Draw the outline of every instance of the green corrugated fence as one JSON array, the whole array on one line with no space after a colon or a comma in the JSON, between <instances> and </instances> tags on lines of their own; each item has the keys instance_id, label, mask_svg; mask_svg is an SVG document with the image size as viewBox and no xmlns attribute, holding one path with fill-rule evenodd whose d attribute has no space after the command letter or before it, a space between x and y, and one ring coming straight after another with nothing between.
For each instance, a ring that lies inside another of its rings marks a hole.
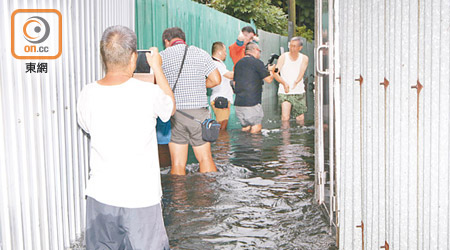
<instances>
[{"instance_id":1,"label":"green corrugated fence","mask_svg":"<svg viewBox=\"0 0 450 250\"><path fill-rule=\"evenodd\" d=\"M159 50L163 50L162 33L167 28L176 26L181 28L186 34L186 42L191 45L201 48L210 53L212 44L217 41L223 42L227 47L235 42L241 28L250 24L199 3L188 0L136 0L135 27L138 39L138 48L145 49L155 45ZM266 63L271 53L281 54L280 48L282 47L284 51L288 51L287 46L288 41L287 37L260 30L258 32L260 39L259 45L262 51L261 60ZM278 85L276 82L269 84L265 84L263 92L263 102L269 107L277 107L274 104L277 100L276 96ZM309 56L310 64L305 75L307 78L313 71L313 45L305 41L304 48L301 52ZM228 69L233 69L233 64L228 55L225 63ZM308 80L312 83L312 78Z\"/></svg>"},{"instance_id":2,"label":"green corrugated fence","mask_svg":"<svg viewBox=\"0 0 450 250\"><path fill-rule=\"evenodd\" d=\"M198 3L188 0L136 0L136 25L135 27L138 38L138 48L143 49L153 46L159 47L159 51L163 49L162 34L165 29L171 27L180 27L186 34L186 42L191 45L201 48L210 53L213 42L220 41L228 46L235 42L241 28L250 24ZM233 66L231 58L227 58L225 63L230 70Z\"/></svg>"}]
</instances>

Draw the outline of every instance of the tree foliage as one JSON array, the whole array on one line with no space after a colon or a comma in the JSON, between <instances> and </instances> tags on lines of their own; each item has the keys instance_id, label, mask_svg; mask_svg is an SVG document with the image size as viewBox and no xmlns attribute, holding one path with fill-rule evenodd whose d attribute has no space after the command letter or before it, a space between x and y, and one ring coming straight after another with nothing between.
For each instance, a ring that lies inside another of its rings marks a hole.
<instances>
[{"instance_id":1,"label":"tree foliage","mask_svg":"<svg viewBox=\"0 0 450 250\"><path fill-rule=\"evenodd\" d=\"M266 31L283 35L287 35L288 14L288 4L286 0L194 0L207 5L213 8L242 20L248 22L252 19L257 27ZM313 38L314 22L314 0L296 0L296 12L297 22L296 35L301 35L309 40Z\"/></svg>"},{"instance_id":2,"label":"tree foliage","mask_svg":"<svg viewBox=\"0 0 450 250\"><path fill-rule=\"evenodd\" d=\"M314 21L315 9L315 1L313 0L296 0L296 25L297 27L306 26L306 30L309 30L314 31L314 25L315 19ZM271 0L272 5L279 7L286 13L288 13L288 0Z\"/></svg>"},{"instance_id":3,"label":"tree foliage","mask_svg":"<svg viewBox=\"0 0 450 250\"><path fill-rule=\"evenodd\" d=\"M297 22L297 26L306 26L306 29L311 30L312 33L314 31L315 17L315 4L314 0L296 0L296 10Z\"/></svg>"},{"instance_id":4,"label":"tree foliage","mask_svg":"<svg viewBox=\"0 0 450 250\"><path fill-rule=\"evenodd\" d=\"M306 39L307 41L312 42L312 41L314 38L314 32L310 29L309 29L304 25L300 26L296 26L295 35L296 36L300 36Z\"/></svg>"},{"instance_id":5,"label":"tree foliage","mask_svg":"<svg viewBox=\"0 0 450 250\"><path fill-rule=\"evenodd\" d=\"M252 19L257 27L266 31L281 34L287 34L287 14L280 8L271 4L271 0L209 0L207 4L213 8L242 20L248 22Z\"/></svg>"}]
</instances>

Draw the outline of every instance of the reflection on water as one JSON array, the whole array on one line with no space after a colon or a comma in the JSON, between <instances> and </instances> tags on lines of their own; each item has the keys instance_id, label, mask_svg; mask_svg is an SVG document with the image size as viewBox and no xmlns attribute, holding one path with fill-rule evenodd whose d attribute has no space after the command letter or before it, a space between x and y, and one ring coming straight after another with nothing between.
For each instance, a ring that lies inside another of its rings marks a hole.
<instances>
[{"instance_id":1,"label":"reflection on water","mask_svg":"<svg viewBox=\"0 0 450 250\"><path fill-rule=\"evenodd\" d=\"M300 127L294 121L282 124L270 121L263 127L270 128L255 136L233 129L221 134L219 139L213 146L213 154L219 173L198 174L198 164L188 164L186 176L170 176L168 168L164 168L162 178L163 191L164 217L171 247L175 249L334 249L335 241L326 222L317 206L313 204L314 174L314 132L312 127Z\"/></svg>"}]
</instances>

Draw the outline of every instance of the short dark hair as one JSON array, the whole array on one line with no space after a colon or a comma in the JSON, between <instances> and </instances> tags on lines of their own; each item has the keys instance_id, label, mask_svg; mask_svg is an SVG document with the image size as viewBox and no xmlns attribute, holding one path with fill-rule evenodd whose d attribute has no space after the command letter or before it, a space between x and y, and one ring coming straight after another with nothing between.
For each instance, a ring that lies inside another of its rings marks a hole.
<instances>
[{"instance_id":1,"label":"short dark hair","mask_svg":"<svg viewBox=\"0 0 450 250\"><path fill-rule=\"evenodd\" d=\"M246 26L242 28L241 31L244 32L252 33L256 35L256 33L254 29L250 26Z\"/></svg>"},{"instance_id":2,"label":"short dark hair","mask_svg":"<svg viewBox=\"0 0 450 250\"><path fill-rule=\"evenodd\" d=\"M172 39L177 38L181 39L184 41L186 41L185 34L181 28L177 27L171 27L173 28L168 28L165 30L164 31L162 37L163 45L165 40L171 41Z\"/></svg>"},{"instance_id":3,"label":"short dark hair","mask_svg":"<svg viewBox=\"0 0 450 250\"><path fill-rule=\"evenodd\" d=\"M215 42L214 42L212 46L212 50L211 51L212 55L216 53L215 52L219 50L220 49L225 47L225 44L219 41Z\"/></svg>"}]
</instances>

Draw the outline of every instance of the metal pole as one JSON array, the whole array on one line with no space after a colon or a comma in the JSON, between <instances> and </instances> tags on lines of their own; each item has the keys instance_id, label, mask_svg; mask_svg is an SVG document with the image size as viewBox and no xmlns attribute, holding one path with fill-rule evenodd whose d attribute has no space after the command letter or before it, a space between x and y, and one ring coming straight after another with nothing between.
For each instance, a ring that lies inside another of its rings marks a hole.
<instances>
[{"instance_id":1,"label":"metal pole","mask_svg":"<svg viewBox=\"0 0 450 250\"><path fill-rule=\"evenodd\" d=\"M315 69L315 113L314 117L315 121L315 150L316 154L315 159L315 173L316 177L315 190L315 196L317 204L322 204L324 200L324 185L323 181L324 169L324 163L323 118L323 75L319 71L322 67L321 61L323 58L320 48L323 47L322 34L322 0L315 0L315 23L316 27L315 32Z\"/></svg>"},{"instance_id":2,"label":"metal pole","mask_svg":"<svg viewBox=\"0 0 450 250\"><path fill-rule=\"evenodd\" d=\"M329 15L328 22L328 35L329 37L328 41L329 45L328 52L328 58L329 76L328 74L329 79L328 83L329 83L329 138L329 157L330 191L330 227L333 222L334 202L334 198L335 194L334 189L334 177L336 170L334 164L334 101L334 83L335 79L334 66L334 29L333 25L334 17L334 12L333 0L328 0L328 11Z\"/></svg>"},{"instance_id":3,"label":"metal pole","mask_svg":"<svg viewBox=\"0 0 450 250\"><path fill-rule=\"evenodd\" d=\"M288 36L289 40L294 36L295 32L296 14L296 5L295 0L288 0Z\"/></svg>"}]
</instances>

